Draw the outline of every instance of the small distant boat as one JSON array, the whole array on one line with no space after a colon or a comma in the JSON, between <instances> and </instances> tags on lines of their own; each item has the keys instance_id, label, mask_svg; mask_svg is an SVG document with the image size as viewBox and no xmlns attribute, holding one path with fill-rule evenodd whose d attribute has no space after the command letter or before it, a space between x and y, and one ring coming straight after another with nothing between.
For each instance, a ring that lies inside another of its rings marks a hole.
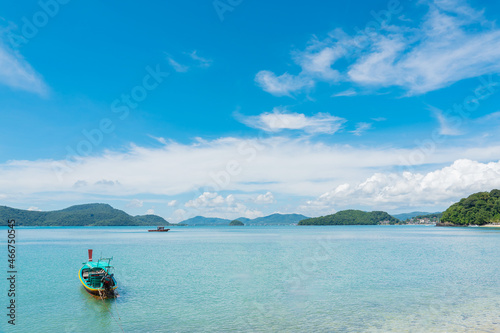
<instances>
[{"instance_id":1,"label":"small distant boat","mask_svg":"<svg viewBox=\"0 0 500 333\"><path fill-rule=\"evenodd\" d=\"M114 258L101 258L96 262L92 260L92 249L88 250L89 257L88 262L83 263L83 267L79 270L79 278L85 289L88 293L105 298L116 297L115 291L118 286L116 281L112 272L114 268L110 265L110 261Z\"/></svg>"},{"instance_id":2,"label":"small distant boat","mask_svg":"<svg viewBox=\"0 0 500 333\"><path fill-rule=\"evenodd\" d=\"M163 227L157 227L157 229L149 230L147 231L150 232L167 232L171 229L166 229Z\"/></svg>"}]
</instances>

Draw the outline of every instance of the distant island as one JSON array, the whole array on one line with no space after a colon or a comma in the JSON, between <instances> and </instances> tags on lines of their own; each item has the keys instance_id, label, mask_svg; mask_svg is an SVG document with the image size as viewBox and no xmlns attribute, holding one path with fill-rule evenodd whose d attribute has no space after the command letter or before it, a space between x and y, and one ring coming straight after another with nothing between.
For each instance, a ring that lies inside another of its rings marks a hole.
<instances>
[{"instance_id":1,"label":"distant island","mask_svg":"<svg viewBox=\"0 0 500 333\"><path fill-rule=\"evenodd\" d=\"M300 221L297 225L367 225L390 224L399 224L401 221L385 212L381 211L366 212L359 210L344 210L331 215L305 219Z\"/></svg>"},{"instance_id":2,"label":"distant island","mask_svg":"<svg viewBox=\"0 0 500 333\"><path fill-rule=\"evenodd\" d=\"M171 224L161 217L156 215L148 215L132 216L107 204L94 203L90 204L76 205L62 210L43 212L17 209L4 206L0 206L0 226L6 226L9 219L15 219L18 226L171 226Z\"/></svg>"},{"instance_id":3,"label":"distant island","mask_svg":"<svg viewBox=\"0 0 500 333\"><path fill-rule=\"evenodd\" d=\"M0 226L6 226L9 219L15 219L18 226L174 226L215 225L226 226L235 220L210 217L197 216L183 221L179 223L170 223L160 216L154 215L144 215L132 216L121 210L114 208L108 204L98 203L92 203L72 206L61 210L53 211L35 211L19 209L4 206L0 206ZM300 214L281 214L277 213L272 215L251 219L242 217L235 219L244 225L294 225L307 217Z\"/></svg>"},{"instance_id":4,"label":"distant island","mask_svg":"<svg viewBox=\"0 0 500 333\"><path fill-rule=\"evenodd\" d=\"M242 222L238 220L234 220L230 222L229 225L230 226L244 226L244 222L243 224Z\"/></svg>"},{"instance_id":5,"label":"distant island","mask_svg":"<svg viewBox=\"0 0 500 333\"><path fill-rule=\"evenodd\" d=\"M300 214L281 214L277 213L252 219L241 217L234 220L212 217L197 216L178 223L170 223L160 216L154 215L144 215L132 216L107 204L95 203L72 206L61 210L44 212L18 209L0 205L0 226L6 226L9 219L15 219L18 226L197 226L231 226L254 225L258 226L273 225L381 225L408 224L434 224L441 226L500 225L500 190L496 189L489 192L478 192L467 197L452 205L443 213L434 213L416 212L400 214L393 216L383 211L377 211L367 212L359 210L344 210L330 215L310 218Z\"/></svg>"},{"instance_id":6,"label":"distant island","mask_svg":"<svg viewBox=\"0 0 500 333\"><path fill-rule=\"evenodd\" d=\"M267 216L261 217L253 219L242 217L235 219L241 222L248 226L283 225L296 225L300 221L309 217L299 214L282 214L277 213ZM183 224L190 225L206 226L213 225L226 226L234 220L211 217L196 216L182 221Z\"/></svg>"},{"instance_id":7,"label":"distant island","mask_svg":"<svg viewBox=\"0 0 500 333\"><path fill-rule=\"evenodd\" d=\"M441 218L441 222L437 226L449 226L488 225L486 224L500 225L500 190L495 189L490 192L479 192L471 195L450 206L443 214Z\"/></svg>"}]
</instances>

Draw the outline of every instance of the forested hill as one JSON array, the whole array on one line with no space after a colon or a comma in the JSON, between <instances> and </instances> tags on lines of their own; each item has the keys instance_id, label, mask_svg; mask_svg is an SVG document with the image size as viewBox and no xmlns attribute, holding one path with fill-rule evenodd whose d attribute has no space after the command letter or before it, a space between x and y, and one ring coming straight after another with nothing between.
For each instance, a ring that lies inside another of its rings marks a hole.
<instances>
[{"instance_id":1,"label":"forested hill","mask_svg":"<svg viewBox=\"0 0 500 333\"><path fill-rule=\"evenodd\" d=\"M443 214L440 221L444 224L461 225L482 225L491 223L500 224L500 190L495 189L490 192L479 192L471 195L450 206Z\"/></svg>"},{"instance_id":2,"label":"forested hill","mask_svg":"<svg viewBox=\"0 0 500 333\"><path fill-rule=\"evenodd\" d=\"M393 224L400 223L400 220L397 219L385 212L381 211L366 212L358 210L344 210L331 215L312 218L301 220L298 225L375 225L380 224L385 221L388 221L389 224Z\"/></svg>"},{"instance_id":3,"label":"forested hill","mask_svg":"<svg viewBox=\"0 0 500 333\"><path fill-rule=\"evenodd\" d=\"M251 225L258 225L262 226L267 225L292 225L296 224L301 220L307 218L306 216L298 214L282 214L276 213L271 215L263 217L252 219L241 217L236 219L248 226ZM233 220L219 218L209 217L198 216L182 221L183 224L190 225L227 225Z\"/></svg>"},{"instance_id":4,"label":"forested hill","mask_svg":"<svg viewBox=\"0 0 500 333\"><path fill-rule=\"evenodd\" d=\"M99 204L88 204L72 206L63 210L43 212L17 209L4 206L0 206L0 225L7 225L8 219L14 219L17 226L159 226L164 226L171 225L167 221L160 217L155 215L131 216L121 210L116 209L107 204Z\"/></svg>"}]
</instances>

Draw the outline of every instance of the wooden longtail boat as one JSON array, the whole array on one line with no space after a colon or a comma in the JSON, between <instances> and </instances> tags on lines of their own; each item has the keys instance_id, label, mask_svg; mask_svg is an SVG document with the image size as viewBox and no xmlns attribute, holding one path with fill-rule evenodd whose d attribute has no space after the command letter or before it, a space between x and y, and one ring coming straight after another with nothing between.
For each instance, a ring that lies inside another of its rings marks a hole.
<instances>
[{"instance_id":1,"label":"wooden longtail boat","mask_svg":"<svg viewBox=\"0 0 500 333\"><path fill-rule=\"evenodd\" d=\"M167 232L171 229L166 229L163 227L157 227L157 229L149 230L147 231L150 232Z\"/></svg>"},{"instance_id":2,"label":"wooden longtail boat","mask_svg":"<svg viewBox=\"0 0 500 333\"><path fill-rule=\"evenodd\" d=\"M89 258L88 262L84 262L82 267L79 272L79 278L86 291L94 295L105 298L116 297L115 291L118 286L116 281L112 272L113 268L110 264L110 261L114 258L100 258L96 263L92 259L92 249L88 249Z\"/></svg>"}]
</instances>

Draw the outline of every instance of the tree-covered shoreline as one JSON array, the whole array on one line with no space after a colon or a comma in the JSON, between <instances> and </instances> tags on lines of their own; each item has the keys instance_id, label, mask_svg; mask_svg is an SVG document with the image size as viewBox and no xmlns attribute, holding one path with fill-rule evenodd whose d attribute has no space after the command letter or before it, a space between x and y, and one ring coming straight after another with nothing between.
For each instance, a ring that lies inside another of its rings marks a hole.
<instances>
[{"instance_id":1,"label":"tree-covered shoreline","mask_svg":"<svg viewBox=\"0 0 500 333\"><path fill-rule=\"evenodd\" d=\"M381 211L366 212L359 210L344 210L330 215L313 218L304 219L299 222L298 225L366 225L389 224L399 224L401 221L385 212Z\"/></svg>"},{"instance_id":2,"label":"tree-covered shoreline","mask_svg":"<svg viewBox=\"0 0 500 333\"><path fill-rule=\"evenodd\" d=\"M495 189L489 192L479 192L471 195L450 206L442 215L441 220L442 225L455 225L460 226L473 225L500 224L500 190Z\"/></svg>"},{"instance_id":3,"label":"tree-covered shoreline","mask_svg":"<svg viewBox=\"0 0 500 333\"><path fill-rule=\"evenodd\" d=\"M7 225L7 221L13 219L16 221L16 225L21 226L149 226L154 225L167 226L172 225L161 217L156 215L148 215L132 216L123 211L114 208L107 204L102 204L96 203L94 204L87 204L72 206L62 210L45 212L17 209L4 206L0 206L0 225Z\"/></svg>"}]
</instances>

